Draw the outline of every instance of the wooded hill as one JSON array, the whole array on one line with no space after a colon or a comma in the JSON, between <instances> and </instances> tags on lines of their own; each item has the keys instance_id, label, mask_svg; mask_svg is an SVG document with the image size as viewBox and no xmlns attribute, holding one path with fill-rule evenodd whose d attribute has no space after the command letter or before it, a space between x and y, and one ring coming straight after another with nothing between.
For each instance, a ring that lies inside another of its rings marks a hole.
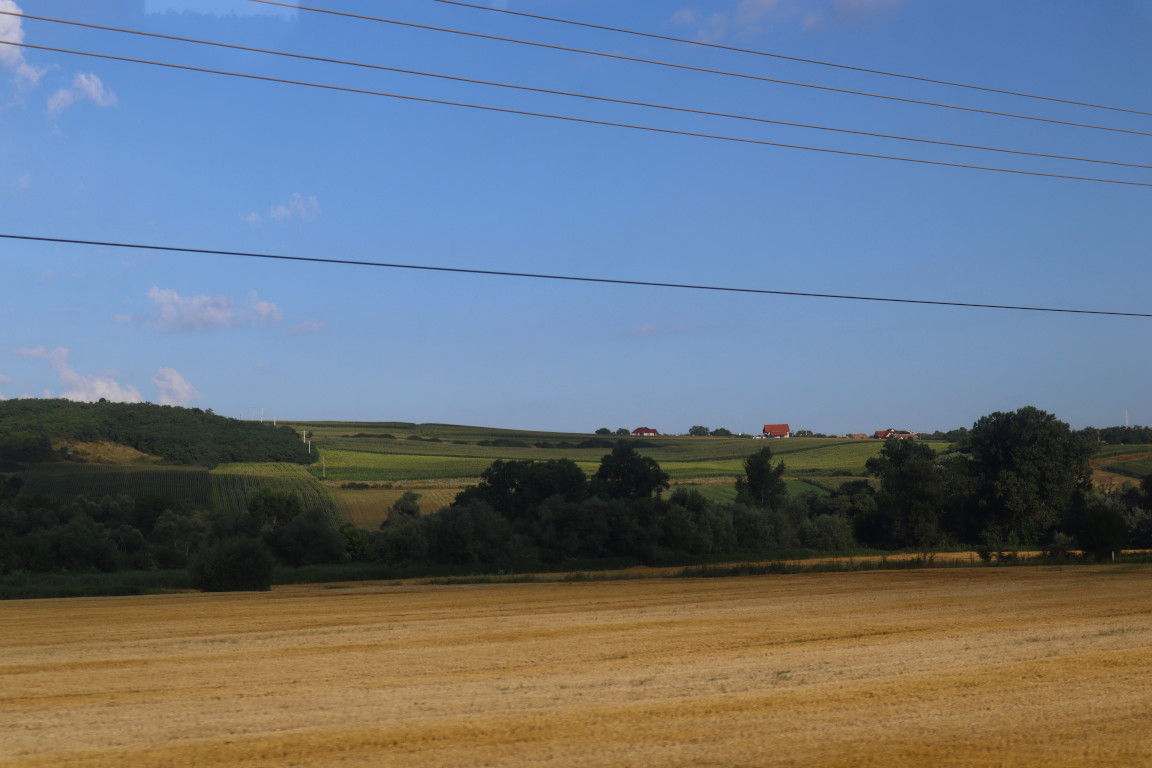
<instances>
[{"instance_id":1,"label":"wooded hill","mask_svg":"<svg viewBox=\"0 0 1152 768\"><path fill-rule=\"evenodd\" d=\"M0 401L0 469L13 467L18 464L60 460L65 457L58 448L60 441L117 443L161 459L166 463L211 468L225 462L284 462L307 464L316 461L316 456L309 453L299 434L290 427L229 418L196 408L186 408L148 403L78 402L62 399L21 399Z\"/></svg>"}]
</instances>

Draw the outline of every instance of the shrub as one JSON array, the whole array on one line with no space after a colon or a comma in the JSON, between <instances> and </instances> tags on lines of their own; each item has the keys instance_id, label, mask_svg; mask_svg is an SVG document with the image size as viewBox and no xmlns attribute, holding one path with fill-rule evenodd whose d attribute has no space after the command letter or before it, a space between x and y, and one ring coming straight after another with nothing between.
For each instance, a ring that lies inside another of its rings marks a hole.
<instances>
[{"instance_id":1,"label":"shrub","mask_svg":"<svg viewBox=\"0 0 1152 768\"><path fill-rule=\"evenodd\" d=\"M274 565L272 555L263 543L253 538L237 536L220 542L207 549L194 559L188 569L193 587L203 592L245 591L252 590L269 590L272 584Z\"/></svg>"}]
</instances>

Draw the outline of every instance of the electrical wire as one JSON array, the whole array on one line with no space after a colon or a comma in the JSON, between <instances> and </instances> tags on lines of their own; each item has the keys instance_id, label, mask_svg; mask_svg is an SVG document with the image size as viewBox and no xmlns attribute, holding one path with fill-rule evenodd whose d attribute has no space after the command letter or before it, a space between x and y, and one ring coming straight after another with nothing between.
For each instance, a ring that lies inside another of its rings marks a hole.
<instances>
[{"instance_id":1,"label":"electrical wire","mask_svg":"<svg viewBox=\"0 0 1152 768\"><path fill-rule=\"evenodd\" d=\"M480 85L632 106L769 124L886 139L1033 157L1110 165L1152 170L1152 165L1021 150L890 134L811 124L653 103L471 78L375 64L207 40L28 14L24 13L22 18L103 31L107 31L144 37L310 61L439 79L476 85ZM0 14L9 13L0 9Z\"/></svg>"},{"instance_id":2,"label":"electrical wire","mask_svg":"<svg viewBox=\"0 0 1152 768\"><path fill-rule=\"evenodd\" d=\"M815 84L798 82L750 74L707 68L656 60L506 37L353 13L268 0L258 0L264 3L298 10L438 32L454 34L536 47L697 72L832 92L975 113L1076 127L1146 136L1152 136L1149 132L1027 115L915 99Z\"/></svg>"},{"instance_id":3,"label":"electrical wire","mask_svg":"<svg viewBox=\"0 0 1152 768\"><path fill-rule=\"evenodd\" d=\"M478 5L457 0L430 0L438 3L532 19L671 42L796 62L952 87L1097 109L1147 116L1152 116L1152 112L1017 91L933 78L782 54L758 49L752 49L598 24L511 10L506 8ZM285 5L264 0L249 0L256 3Z\"/></svg>"},{"instance_id":4,"label":"electrical wire","mask_svg":"<svg viewBox=\"0 0 1152 768\"><path fill-rule=\"evenodd\" d=\"M1072 314L1152 318L1152 313L1141 313L1063 308L865 296L664 282L522 272L394 263L210 249L23 235L0 232L0 238L24 241L170 252L188 254L240 257L298 262L411 270L484 276L526 278L531 279L617 285L636 287L671 288L715 292L831 299L888 303Z\"/></svg>"},{"instance_id":5,"label":"electrical wire","mask_svg":"<svg viewBox=\"0 0 1152 768\"><path fill-rule=\"evenodd\" d=\"M426 103L571 122L738 143L819 152L823 153L1010 174L1141 187L1152 187L1152 183L1126 180L1004 168L847 150L770 141L594 119L431 98L246 73L241 73L180 64L10 41L0 41L2 44L37 50L154 66L206 74L211 74L357 94L378 96L421 103Z\"/></svg>"}]
</instances>

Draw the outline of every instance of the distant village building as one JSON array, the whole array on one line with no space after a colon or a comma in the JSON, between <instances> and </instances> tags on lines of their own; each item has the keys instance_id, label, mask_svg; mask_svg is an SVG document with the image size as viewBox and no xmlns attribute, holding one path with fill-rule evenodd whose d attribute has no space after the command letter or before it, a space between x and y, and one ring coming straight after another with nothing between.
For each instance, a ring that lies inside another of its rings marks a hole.
<instances>
[{"instance_id":1,"label":"distant village building","mask_svg":"<svg viewBox=\"0 0 1152 768\"><path fill-rule=\"evenodd\" d=\"M637 436L655 436L659 434L657 430L652 428L644 427L640 427L632 430L632 435Z\"/></svg>"},{"instance_id":2,"label":"distant village building","mask_svg":"<svg viewBox=\"0 0 1152 768\"><path fill-rule=\"evenodd\" d=\"M917 435L913 432L908 430L898 430L890 428L885 430L877 430L874 434L873 438L883 440L889 437L894 437L898 439L916 439Z\"/></svg>"},{"instance_id":3,"label":"distant village building","mask_svg":"<svg viewBox=\"0 0 1152 768\"><path fill-rule=\"evenodd\" d=\"M766 424L763 428L763 433L765 437L772 438L788 438L792 435L788 424Z\"/></svg>"},{"instance_id":4,"label":"distant village building","mask_svg":"<svg viewBox=\"0 0 1152 768\"><path fill-rule=\"evenodd\" d=\"M869 437L864 433L852 433L850 436L851 439L866 439Z\"/></svg>"}]
</instances>

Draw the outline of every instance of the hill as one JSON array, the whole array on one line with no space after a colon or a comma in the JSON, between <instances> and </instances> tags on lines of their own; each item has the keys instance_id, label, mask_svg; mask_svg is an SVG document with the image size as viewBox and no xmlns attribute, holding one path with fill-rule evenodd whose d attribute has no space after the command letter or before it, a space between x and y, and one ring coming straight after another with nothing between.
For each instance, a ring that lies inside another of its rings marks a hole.
<instances>
[{"instance_id":1,"label":"hill","mask_svg":"<svg viewBox=\"0 0 1152 768\"><path fill-rule=\"evenodd\" d=\"M68 449L76 443L89 444L109 443L129 447L146 456L157 457L167 464L213 468L225 462L281 462L307 464L316 460L292 428L226 418L204 410L146 403L77 402L61 399L21 399L0 401L0 468L21 463L37 463L63 458L75 461L87 461L83 451Z\"/></svg>"}]
</instances>

